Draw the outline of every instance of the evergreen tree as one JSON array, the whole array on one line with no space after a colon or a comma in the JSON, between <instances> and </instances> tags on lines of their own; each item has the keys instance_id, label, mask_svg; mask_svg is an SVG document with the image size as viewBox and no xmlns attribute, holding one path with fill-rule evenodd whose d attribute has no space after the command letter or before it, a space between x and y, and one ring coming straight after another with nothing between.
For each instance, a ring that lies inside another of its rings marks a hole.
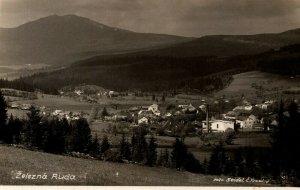
<instances>
[{"instance_id":1,"label":"evergreen tree","mask_svg":"<svg viewBox=\"0 0 300 190\"><path fill-rule=\"evenodd\" d=\"M235 169L235 165L234 160L233 160L230 158L229 157L226 161L224 170L224 174L226 175L235 176L236 172Z\"/></svg>"},{"instance_id":2,"label":"evergreen tree","mask_svg":"<svg viewBox=\"0 0 300 190\"><path fill-rule=\"evenodd\" d=\"M134 160L135 160L135 156L136 157L135 155L137 154L137 139L135 134L133 134L133 136L131 138L131 159Z\"/></svg>"},{"instance_id":3,"label":"evergreen tree","mask_svg":"<svg viewBox=\"0 0 300 190\"><path fill-rule=\"evenodd\" d=\"M185 164L184 166L185 170L186 170L193 173L204 173L204 170L202 166L198 160L196 159L192 153L188 152Z\"/></svg>"},{"instance_id":4,"label":"evergreen tree","mask_svg":"<svg viewBox=\"0 0 300 190\"><path fill-rule=\"evenodd\" d=\"M132 139L132 160L138 162L145 162L145 161L147 154L147 146L148 146L145 138L146 132L144 128L140 127L135 133Z\"/></svg>"},{"instance_id":5,"label":"evergreen tree","mask_svg":"<svg viewBox=\"0 0 300 190\"><path fill-rule=\"evenodd\" d=\"M164 148L166 149L161 153L161 159L160 157L161 161L161 164L159 164L165 167L169 167L170 165L170 157L168 148Z\"/></svg>"},{"instance_id":6,"label":"evergreen tree","mask_svg":"<svg viewBox=\"0 0 300 190\"><path fill-rule=\"evenodd\" d=\"M66 131L68 127L68 124L66 120L65 119L61 120L60 120L56 118L54 119L53 119L49 122L44 122L45 133L43 138L44 142L44 150L48 152L54 153L58 153L57 154L65 152L66 148Z\"/></svg>"},{"instance_id":7,"label":"evergreen tree","mask_svg":"<svg viewBox=\"0 0 300 190\"><path fill-rule=\"evenodd\" d=\"M25 131L26 140L29 146L40 148L42 147L43 138L43 134L44 130L42 128L41 121L42 117L40 113L40 110L37 109L33 106L31 106L30 111L31 112L27 113L28 119Z\"/></svg>"},{"instance_id":8,"label":"evergreen tree","mask_svg":"<svg viewBox=\"0 0 300 190\"><path fill-rule=\"evenodd\" d=\"M13 132L14 124L15 126L13 115L11 114L8 120L8 124L5 126L4 133L5 135L3 141L8 144L12 144L13 142L13 136L14 136Z\"/></svg>"},{"instance_id":9,"label":"evergreen tree","mask_svg":"<svg viewBox=\"0 0 300 190\"><path fill-rule=\"evenodd\" d=\"M86 119L82 118L78 119L80 120L76 120L72 127L73 127L71 145L72 151L82 152L84 153L88 152L88 148L90 147L91 141L91 131L87 122Z\"/></svg>"},{"instance_id":10,"label":"evergreen tree","mask_svg":"<svg viewBox=\"0 0 300 190\"><path fill-rule=\"evenodd\" d=\"M208 172L213 175L219 175L223 173L225 168L226 158L226 157L223 145L221 144L219 144L213 151L210 158L208 168Z\"/></svg>"},{"instance_id":11,"label":"evergreen tree","mask_svg":"<svg viewBox=\"0 0 300 190\"><path fill-rule=\"evenodd\" d=\"M100 149L102 154L106 152L106 151L110 149L110 146L107 136L104 136L104 137L101 143L101 148Z\"/></svg>"},{"instance_id":12,"label":"evergreen tree","mask_svg":"<svg viewBox=\"0 0 300 190\"><path fill-rule=\"evenodd\" d=\"M8 129L6 127L6 122L8 117L7 114L7 104L1 90L0 91L0 141L3 141L4 140L6 131L4 130Z\"/></svg>"},{"instance_id":13,"label":"evergreen tree","mask_svg":"<svg viewBox=\"0 0 300 190\"><path fill-rule=\"evenodd\" d=\"M287 150L288 148L288 154L286 155L287 165L287 170L290 176L294 177L298 180L300 179L300 151L298 145L299 147L300 139L300 114L298 111L298 104L293 101L289 105L288 109L289 117L287 121L288 134L287 139L288 145ZM300 184L299 181L296 185Z\"/></svg>"},{"instance_id":14,"label":"evergreen tree","mask_svg":"<svg viewBox=\"0 0 300 190\"><path fill-rule=\"evenodd\" d=\"M101 113L101 116L104 120L105 116L109 116L109 114L106 108L107 107L104 107Z\"/></svg>"},{"instance_id":15,"label":"evergreen tree","mask_svg":"<svg viewBox=\"0 0 300 190\"><path fill-rule=\"evenodd\" d=\"M122 159L130 160L131 159L130 156L131 156L130 145L126 140L125 136L123 133L122 138L120 144L120 148L119 152L121 157L122 157Z\"/></svg>"},{"instance_id":16,"label":"evergreen tree","mask_svg":"<svg viewBox=\"0 0 300 190\"><path fill-rule=\"evenodd\" d=\"M163 94L162 97L161 101L164 102L165 102L165 94Z\"/></svg>"},{"instance_id":17,"label":"evergreen tree","mask_svg":"<svg viewBox=\"0 0 300 190\"><path fill-rule=\"evenodd\" d=\"M235 151L234 156L234 161L236 168L236 176L243 177L245 176L244 162L241 152L241 150L239 149Z\"/></svg>"},{"instance_id":18,"label":"evergreen tree","mask_svg":"<svg viewBox=\"0 0 300 190\"><path fill-rule=\"evenodd\" d=\"M278 125L274 130L272 134L272 148L273 152L272 161L272 174L274 179L278 179L279 178L281 173L286 173L285 169L283 169L287 167L284 166L286 162L283 160L285 160L285 156L288 154L286 149L287 145L287 133L285 125L286 124L283 112L284 112L284 107L282 99L280 102L277 119L278 123Z\"/></svg>"},{"instance_id":19,"label":"evergreen tree","mask_svg":"<svg viewBox=\"0 0 300 190\"><path fill-rule=\"evenodd\" d=\"M162 162L163 164L163 151L161 148L160 151L157 161L157 165L162 166L163 166Z\"/></svg>"},{"instance_id":20,"label":"evergreen tree","mask_svg":"<svg viewBox=\"0 0 300 190\"><path fill-rule=\"evenodd\" d=\"M252 149L253 148L250 148L246 149L245 165L246 167L246 176L253 177L257 177L256 171L257 173L257 168L255 162L256 162L254 153Z\"/></svg>"},{"instance_id":21,"label":"evergreen tree","mask_svg":"<svg viewBox=\"0 0 300 190\"><path fill-rule=\"evenodd\" d=\"M270 172L270 164L269 162L270 158L264 154L260 153L260 155L258 157L258 164L259 170L261 175L259 176L268 176L268 175Z\"/></svg>"},{"instance_id":22,"label":"evergreen tree","mask_svg":"<svg viewBox=\"0 0 300 190\"><path fill-rule=\"evenodd\" d=\"M147 151L147 158L146 165L151 166L155 165L155 164L157 160L157 153L156 151L157 145L155 141L155 138L152 136L150 139L150 140Z\"/></svg>"},{"instance_id":23,"label":"evergreen tree","mask_svg":"<svg viewBox=\"0 0 300 190\"><path fill-rule=\"evenodd\" d=\"M21 119L15 118L14 119L13 124L12 128L13 126L13 139L14 143L18 144L21 143L21 132L24 124L23 121L19 120Z\"/></svg>"},{"instance_id":24,"label":"evergreen tree","mask_svg":"<svg viewBox=\"0 0 300 190\"><path fill-rule=\"evenodd\" d=\"M96 134L93 140L89 149L90 153L93 157L97 158L99 157L101 152L100 149L100 145L99 140L97 134Z\"/></svg>"},{"instance_id":25,"label":"evergreen tree","mask_svg":"<svg viewBox=\"0 0 300 190\"><path fill-rule=\"evenodd\" d=\"M156 98L154 94L152 96L152 101L155 101L155 97Z\"/></svg>"},{"instance_id":26,"label":"evergreen tree","mask_svg":"<svg viewBox=\"0 0 300 190\"><path fill-rule=\"evenodd\" d=\"M173 145L173 149L171 153L171 159L174 166L175 167L179 169L183 168L186 163L186 158L188 153L186 145L180 140L177 137Z\"/></svg>"}]
</instances>

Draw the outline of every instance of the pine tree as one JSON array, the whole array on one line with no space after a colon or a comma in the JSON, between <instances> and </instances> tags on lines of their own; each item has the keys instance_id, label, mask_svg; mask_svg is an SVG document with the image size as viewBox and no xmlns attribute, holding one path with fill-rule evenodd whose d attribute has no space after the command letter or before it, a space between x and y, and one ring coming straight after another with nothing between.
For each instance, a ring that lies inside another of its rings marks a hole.
<instances>
[{"instance_id":1,"label":"pine tree","mask_svg":"<svg viewBox=\"0 0 300 190\"><path fill-rule=\"evenodd\" d=\"M104 107L101 113L101 116L104 120L105 116L109 116L109 114L106 108L107 107Z\"/></svg>"},{"instance_id":2,"label":"pine tree","mask_svg":"<svg viewBox=\"0 0 300 190\"><path fill-rule=\"evenodd\" d=\"M210 158L208 168L208 172L213 175L219 175L223 173L225 168L226 158L226 157L223 145L221 144L219 144L213 151Z\"/></svg>"},{"instance_id":3,"label":"pine tree","mask_svg":"<svg viewBox=\"0 0 300 190\"><path fill-rule=\"evenodd\" d=\"M107 136L105 135L101 143L101 148L100 149L102 154L106 152L106 151L110 149L110 146Z\"/></svg>"},{"instance_id":4,"label":"pine tree","mask_svg":"<svg viewBox=\"0 0 300 190\"><path fill-rule=\"evenodd\" d=\"M21 132L23 128L24 122L17 118L14 118L13 131L13 137L14 143L18 144L21 143Z\"/></svg>"},{"instance_id":5,"label":"pine tree","mask_svg":"<svg viewBox=\"0 0 300 190\"><path fill-rule=\"evenodd\" d=\"M228 158L225 163L224 172L225 175L235 176L236 172L235 169L235 165L234 160L233 160L230 158Z\"/></svg>"},{"instance_id":6,"label":"pine tree","mask_svg":"<svg viewBox=\"0 0 300 190\"><path fill-rule=\"evenodd\" d=\"M146 156L147 162L146 160L146 165L151 166L155 165L155 164L157 160L157 153L156 151L157 145L155 141L155 138L152 136L150 139L150 140L147 151L147 158Z\"/></svg>"},{"instance_id":7,"label":"pine tree","mask_svg":"<svg viewBox=\"0 0 300 190\"><path fill-rule=\"evenodd\" d=\"M287 153L287 151L285 147L287 147L287 141L286 143L287 137L286 133L287 135L285 124L286 124L283 112L284 112L284 107L282 99L280 102L278 113L277 122L278 120L278 125L274 130L271 136L272 136L272 154L273 152L272 161L272 174L274 179L278 179L282 171L283 172L285 173L284 169L285 167L285 162L284 160Z\"/></svg>"},{"instance_id":8,"label":"pine tree","mask_svg":"<svg viewBox=\"0 0 300 190\"><path fill-rule=\"evenodd\" d=\"M6 131L4 130L8 129L6 127L6 122L8 117L7 114L7 104L1 90L0 91L0 141L3 141L4 140Z\"/></svg>"},{"instance_id":9,"label":"pine tree","mask_svg":"<svg viewBox=\"0 0 300 190\"><path fill-rule=\"evenodd\" d=\"M177 137L173 145L173 149L171 153L171 160L175 168L180 169L184 167L186 160L187 154L188 154L186 145L180 140Z\"/></svg>"},{"instance_id":10,"label":"pine tree","mask_svg":"<svg viewBox=\"0 0 300 190\"><path fill-rule=\"evenodd\" d=\"M91 155L96 158L99 158L101 152L100 151L100 145L99 140L97 134L96 134L93 140L89 149Z\"/></svg>"},{"instance_id":11,"label":"pine tree","mask_svg":"<svg viewBox=\"0 0 300 190\"><path fill-rule=\"evenodd\" d=\"M192 153L188 152L186 160L184 167L185 170L193 173L204 173L204 170L202 166L198 160L196 159Z\"/></svg>"},{"instance_id":12,"label":"pine tree","mask_svg":"<svg viewBox=\"0 0 300 190\"><path fill-rule=\"evenodd\" d=\"M299 147L300 139L300 114L298 111L298 105L296 102L292 101L289 106L288 109L289 117L287 121L288 134L287 136L288 148L287 146L288 152L287 156L286 154L287 160L287 170L291 176L292 176L299 180L300 178L300 151L298 145Z\"/></svg>"},{"instance_id":13,"label":"pine tree","mask_svg":"<svg viewBox=\"0 0 300 190\"><path fill-rule=\"evenodd\" d=\"M256 173L257 169L255 163L256 162L254 153L252 149L250 148L246 149L245 165L246 167L246 176L253 177L257 177Z\"/></svg>"},{"instance_id":14,"label":"pine tree","mask_svg":"<svg viewBox=\"0 0 300 190\"><path fill-rule=\"evenodd\" d=\"M155 101L155 97L156 98L154 94L152 96L152 101Z\"/></svg>"},{"instance_id":15,"label":"pine tree","mask_svg":"<svg viewBox=\"0 0 300 190\"><path fill-rule=\"evenodd\" d=\"M123 133L122 138L120 142L120 146L119 153L122 159L130 160L131 158L130 159L131 155L130 146L128 142L127 142L124 134Z\"/></svg>"},{"instance_id":16,"label":"pine tree","mask_svg":"<svg viewBox=\"0 0 300 190\"><path fill-rule=\"evenodd\" d=\"M30 111L31 112L27 113L28 119L25 131L26 140L29 145L33 147L41 148L43 139L43 132L44 132L41 125L41 121L42 117L40 114L40 110L37 109L33 106L31 106Z\"/></svg>"},{"instance_id":17,"label":"pine tree","mask_svg":"<svg viewBox=\"0 0 300 190\"><path fill-rule=\"evenodd\" d=\"M5 126L4 133L5 134L4 139L3 139L5 143L10 144L14 143L13 142L13 136L14 136L13 132L14 124L15 126L13 115L11 114L8 120L8 124Z\"/></svg>"},{"instance_id":18,"label":"pine tree","mask_svg":"<svg viewBox=\"0 0 300 190\"><path fill-rule=\"evenodd\" d=\"M236 176L243 177L245 176L244 162L241 152L241 150L239 149L235 151L234 158L234 162L236 169Z\"/></svg>"},{"instance_id":19,"label":"pine tree","mask_svg":"<svg viewBox=\"0 0 300 190\"><path fill-rule=\"evenodd\" d=\"M145 162L146 157L147 153L147 145L148 147L145 137L146 133L144 129L143 128L139 128L135 133L133 136L132 141L132 160L138 162Z\"/></svg>"},{"instance_id":20,"label":"pine tree","mask_svg":"<svg viewBox=\"0 0 300 190\"><path fill-rule=\"evenodd\" d=\"M91 141L91 131L87 122L86 119L82 118L78 119L80 120L76 120L76 121L73 125L72 138L71 143L72 151L82 152L84 153L88 152L88 148L90 147Z\"/></svg>"},{"instance_id":21,"label":"pine tree","mask_svg":"<svg viewBox=\"0 0 300 190\"><path fill-rule=\"evenodd\" d=\"M169 167L170 165L169 160L170 162L169 157L170 157L169 153L168 148L165 148L164 152L161 148L160 156L158 160L158 165L164 166L165 167Z\"/></svg>"}]
</instances>

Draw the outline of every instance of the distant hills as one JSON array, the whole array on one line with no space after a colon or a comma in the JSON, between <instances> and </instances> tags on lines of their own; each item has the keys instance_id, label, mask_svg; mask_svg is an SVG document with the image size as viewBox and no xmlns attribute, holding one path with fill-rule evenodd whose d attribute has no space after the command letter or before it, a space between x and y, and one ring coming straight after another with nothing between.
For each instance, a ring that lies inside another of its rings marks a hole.
<instances>
[{"instance_id":1,"label":"distant hills","mask_svg":"<svg viewBox=\"0 0 300 190\"><path fill-rule=\"evenodd\" d=\"M154 55L178 57L213 56L226 56L256 54L272 49L300 42L300 29L292 30L281 33L275 34L239 35L222 35L206 36L199 38L192 38L161 34L139 33L112 27L101 24L86 18L81 17L74 15L69 15L61 16L53 15L21 25L15 28L4 28L0 29L0 65L29 64L35 64L64 65L96 56L103 55L120 54L136 52L142 52L141 55Z\"/></svg>"},{"instance_id":2,"label":"distant hills","mask_svg":"<svg viewBox=\"0 0 300 190\"><path fill-rule=\"evenodd\" d=\"M256 54L264 52L273 49L277 49L283 46L300 43L300 29L297 29L275 34L240 35L218 35L206 36L195 39L188 42L173 45L169 47L153 50L140 52L139 55L158 55L162 56L183 57L208 56L229 57L227 56L245 55Z\"/></svg>"},{"instance_id":3,"label":"distant hills","mask_svg":"<svg viewBox=\"0 0 300 190\"><path fill-rule=\"evenodd\" d=\"M51 89L55 88L58 89L68 85L89 84L97 85L107 89L121 91L128 90L155 91L165 91L172 92L183 89L206 93L222 89L228 85L231 81L231 75L247 71L258 70L275 73L284 74L291 76L300 75L299 61L300 63L300 44L295 44L253 55L240 55L228 57L203 56L193 57L178 57L151 55L138 55L134 53L114 56L102 56L80 61L64 69L53 72L42 73L20 79L18 80L36 86L42 86Z\"/></svg>"},{"instance_id":4,"label":"distant hills","mask_svg":"<svg viewBox=\"0 0 300 190\"><path fill-rule=\"evenodd\" d=\"M69 64L66 68L51 72L36 74L19 80L33 86L39 86L48 89L56 89L71 85L86 84L97 85L107 89L120 91L127 90L157 91L183 89L195 89L204 92L221 89L230 82L232 74L251 70L260 70L285 74L299 75L299 59L300 29L291 30L276 34L238 35L218 35L201 37L196 39L192 38L158 34L150 34L138 33L104 25L85 18L73 15L59 16L53 15L10 29L0 29L0 64L8 64L41 63L53 65Z\"/></svg>"},{"instance_id":5,"label":"distant hills","mask_svg":"<svg viewBox=\"0 0 300 190\"><path fill-rule=\"evenodd\" d=\"M114 54L160 47L166 46L172 44L189 41L191 38L159 34L151 34L139 33L107 26L85 18L74 15L69 15L61 16L53 15L48 17L43 18L27 23L15 28L0 29L0 65L25 64L47 64L54 65L67 64L82 59L97 55L108 54Z\"/></svg>"}]
</instances>

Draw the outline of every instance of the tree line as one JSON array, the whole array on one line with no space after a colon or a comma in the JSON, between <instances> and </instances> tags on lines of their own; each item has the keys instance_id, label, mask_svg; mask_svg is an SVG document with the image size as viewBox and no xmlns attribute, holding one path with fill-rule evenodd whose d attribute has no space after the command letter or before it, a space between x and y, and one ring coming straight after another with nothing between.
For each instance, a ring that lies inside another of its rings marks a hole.
<instances>
[{"instance_id":1,"label":"tree line","mask_svg":"<svg viewBox=\"0 0 300 190\"><path fill-rule=\"evenodd\" d=\"M19 79L15 79L17 80L10 81L6 79L0 79L0 88L10 88L23 91L32 92L33 92L38 89L44 92L44 93L51 94L58 94L58 90L51 85L45 85L34 83L25 82L22 77Z\"/></svg>"}]
</instances>

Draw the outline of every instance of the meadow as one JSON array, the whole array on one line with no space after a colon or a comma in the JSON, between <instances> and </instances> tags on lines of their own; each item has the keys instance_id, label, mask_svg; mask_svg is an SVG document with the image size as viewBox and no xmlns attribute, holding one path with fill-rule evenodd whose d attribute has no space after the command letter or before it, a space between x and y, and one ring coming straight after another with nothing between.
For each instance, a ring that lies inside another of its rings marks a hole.
<instances>
[{"instance_id":1,"label":"meadow","mask_svg":"<svg viewBox=\"0 0 300 190\"><path fill-rule=\"evenodd\" d=\"M264 97L277 98L282 95L282 91L300 87L300 78L286 75L282 75L274 74L258 71L247 72L238 74L233 76L233 80L231 84L227 87L220 91L214 95L219 96L225 95L227 97L240 97L243 95L246 97L256 99L263 99Z\"/></svg>"},{"instance_id":2,"label":"meadow","mask_svg":"<svg viewBox=\"0 0 300 190\"><path fill-rule=\"evenodd\" d=\"M38 152L0 145L0 152L5 153L0 155L0 184L3 185L113 185L130 185L143 186L148 185L155 186L159 185L176 186L244 186L269 186L272 184L260 183L237 183L217 182L213 180L216 178L221 178L228 179L224 176L214 176L198 174L194 174L187 172L177 171L173 169L158 167L148 167L131 164L114 163L88 159L84 159ZM19 170L22 174L39 175L47 174L47 179L17 179L16 174ZM55 174L67 175L69 174L75 176L75 180L61 180L51 177Z\"/></svg>"}]
</instances>

